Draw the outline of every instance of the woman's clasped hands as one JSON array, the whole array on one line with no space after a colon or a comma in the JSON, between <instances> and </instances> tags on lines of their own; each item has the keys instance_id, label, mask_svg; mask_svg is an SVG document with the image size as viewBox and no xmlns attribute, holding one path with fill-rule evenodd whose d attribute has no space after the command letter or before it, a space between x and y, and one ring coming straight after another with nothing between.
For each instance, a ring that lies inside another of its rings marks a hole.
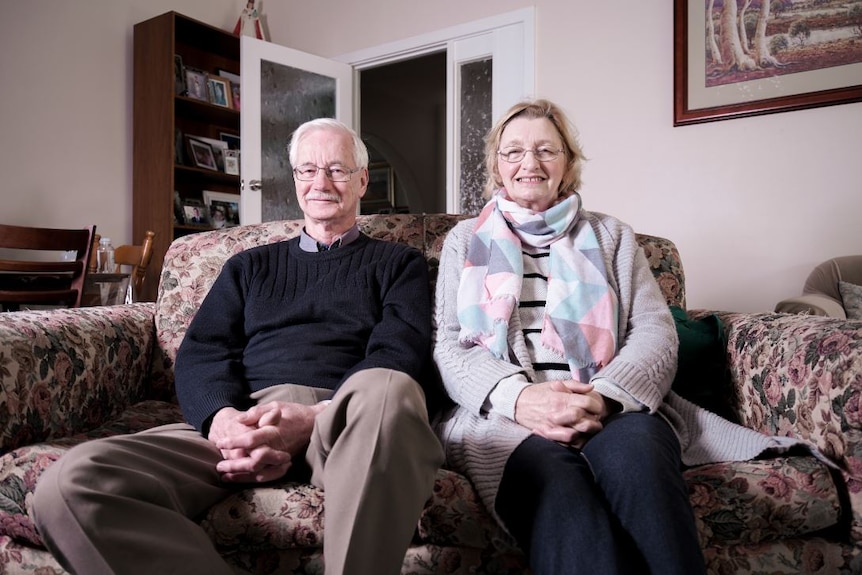
<instances>
[{"instance_id":1,"label":"woman's clasped hands","mask_svg":"<svg viewBox=\"0 0 862 575\"><path fill-rule=\"evenodd\" d=\"M528 386L521 392L516 403L515 414L516 422L530 429L537 435L567 445L580 448L594 435L603 429L603 420L613 412L613 403L595 390L593 385L570 380L554 380Z\"/></svg>"}]
</instances>

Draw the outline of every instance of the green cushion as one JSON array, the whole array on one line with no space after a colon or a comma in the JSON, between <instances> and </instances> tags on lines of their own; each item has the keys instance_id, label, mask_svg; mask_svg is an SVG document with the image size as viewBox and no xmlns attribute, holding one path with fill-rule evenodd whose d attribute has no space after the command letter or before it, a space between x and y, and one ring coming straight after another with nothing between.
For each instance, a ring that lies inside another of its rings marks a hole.
<instances>
[{"instance_id":1,"label":"green cushion","mask_svg":"<svg viewBox=\"0 0 862 575\"><path fill-rule=\"evenodd\" d=\"M722 322L718 316L713 314L696 319L691 319L685 310L676 306L670 306L674 318L679 339L678 369L672 385L672 390L686 399L731 421L736 420L732 407L733 399L726 359L726 339Z\"/></svg>"}]
</instances>

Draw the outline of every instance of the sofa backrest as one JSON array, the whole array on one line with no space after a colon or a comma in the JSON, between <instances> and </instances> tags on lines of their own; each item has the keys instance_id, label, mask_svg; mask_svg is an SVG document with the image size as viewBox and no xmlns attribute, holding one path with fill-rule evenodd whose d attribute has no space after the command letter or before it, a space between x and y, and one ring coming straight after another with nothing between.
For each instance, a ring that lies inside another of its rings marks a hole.
<instances>
[{"instance_id":1,"label":"sofa backrest","mask_svg":"<svg viewBox=\"0 0 862 575\"><path fill-rule=\"evenodd\" d=\"M218 275L224 263L230 256L252 247L289 239L299 234L303 224L302 220L290 220L247 225L194 234L179 238L172 243L165 256L161 274L155 316L158 346L154 360L152 383L155 395L169 397L173 392L173 364L178 348L197 309ZM371 237L405 243L421 251L428 261L433 286L443 242L448 231L458 222L468 216L444 214L421 215L396 214L359 216L360 229ZM669 305L685 306L684 274L679 254L673 243L664 238L639 234L638 239Z\"/></svg>"}]
</instances>

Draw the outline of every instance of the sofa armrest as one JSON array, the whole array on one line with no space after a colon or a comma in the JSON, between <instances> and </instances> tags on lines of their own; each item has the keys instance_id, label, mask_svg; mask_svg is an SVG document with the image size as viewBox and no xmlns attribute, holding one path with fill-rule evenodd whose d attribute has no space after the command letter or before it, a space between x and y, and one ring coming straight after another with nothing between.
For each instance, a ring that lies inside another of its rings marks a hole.
<instances>
[{"instance_id":1,"label":"sofa armrest","mask_svg":"<svg viewBox=\"0 0 862 575\"><path fill-rule=\"evenodd\" d=\"M753 314L718 312L725 326L728 342L727 356L739 420L744 425L767 434L794 437L808 441L839 466L847 487L852 512L851 525L853 541L862 541L862 321L803 315L761 313Z\"/></svg>"},{"instance_id":2,"label":"sofa armrest","mask_svg":"<svg viewBox=\"0 0 862 575\"><path fill-rule=\"evenodd\" d=\"M802 314L833 317L846 319L846 312L841 302L825 295L817 294L806 294L801 296L785 299L779 302L775 308L776 312L783 313Z\"/></svg>"},{"instance_id":3,"label":"sofa armrest","mask_svg":"<svg viewBox=\"0 0 862 575\"><path fill-rule=\"evenodd\" d=\"M797 437L811 442L836 461L842 461L847 447L844 430L862 430L862 412L857 412L856 404L862 397L862 322L825 317L787 314L717 312L725 327L728 344L727 355L731 381L736 396L737 412L743 424L764 433Z\"/></svg>"},{"instance_id":4,"label":"sofa armrest","mask_svg":"<svg viewBox=\"0 0 862 575\"><path fill-rule=\"evenodd\" d=\"M0 313L0 454L20 446L86 431L103 424L131 404L146 398L148 393L150 365L155 341L154 303L138 303L114 306Z\"/></svg>"}]
</instances>

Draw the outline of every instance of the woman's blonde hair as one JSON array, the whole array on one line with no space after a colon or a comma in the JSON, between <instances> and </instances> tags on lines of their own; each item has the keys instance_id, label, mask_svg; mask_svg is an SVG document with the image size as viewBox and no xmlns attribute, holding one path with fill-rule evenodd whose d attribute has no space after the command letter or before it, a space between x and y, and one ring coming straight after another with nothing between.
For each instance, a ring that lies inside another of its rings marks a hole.
<instances>
[{"instance_id":1,"label":"woman's blonde hair","mask_svg":"<svg viewBox=\"0 0 862 575\"><path fill-rule=\"evenodd\" d=\"M488 198L503 185L498 166L498 152L504 130L513 119L518 118L536 119L546 118L553 124L562 140L564 153L567 161L566 171L561 181L559 191L560 197L567 197L580 189L582 166L585 158L576 136L576 130L563 111L556 104L544 99L522 101L514 105L499 119L486 138L485 156L488 179L486 183L484 194Z\"/></svg>"}]
</instances>

